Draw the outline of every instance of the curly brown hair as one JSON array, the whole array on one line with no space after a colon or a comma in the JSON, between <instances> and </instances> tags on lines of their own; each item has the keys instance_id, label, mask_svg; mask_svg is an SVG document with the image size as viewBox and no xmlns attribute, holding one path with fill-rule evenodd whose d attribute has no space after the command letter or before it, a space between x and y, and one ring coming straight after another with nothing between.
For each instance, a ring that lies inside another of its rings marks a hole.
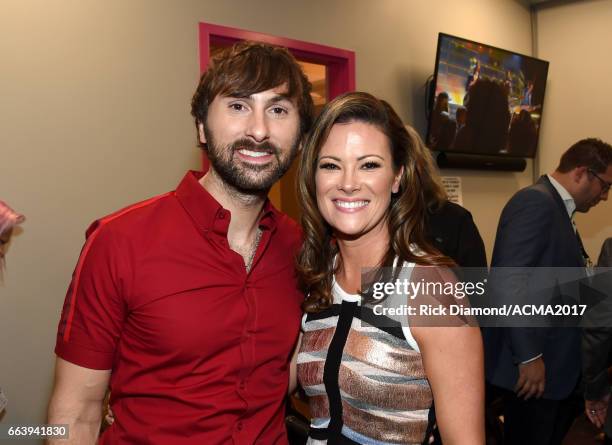
<instances>
[{"instance_id":1,"label":"curly brown hair","mask_svg":"<svg viewBox=\"0 0 612 445\"><path fill-rule=\"evenodd\" d=\"M406 261L424 265L451 266L455 264L431 246L425 236L424 219L427 211L443 202L445 196L438 180L430 153L414 130L404 126L400 118L388 103L364 92L351 92L338 97L326 105L316 120L310 133L307 137L301 155L298 177L298 196L302 212L301 222L303 230L304 241L297 260L297 269L301 285L307 296L304 303L304 311L317 312L330 306L332 302L332 281L340 261L334 265L334 258L338 251L332 228L323 218L317 206L315 178L318 155L334 124L361 122L373 125L386 135L390 143L393 165L396 173L404 166L398 193L392 196L387 218L390 243L387 251L377 267L380 274L383 267L391 266L396 256L401 264ZM418 246L418 252L411 246Z\"/></svg>"}]
</instances>

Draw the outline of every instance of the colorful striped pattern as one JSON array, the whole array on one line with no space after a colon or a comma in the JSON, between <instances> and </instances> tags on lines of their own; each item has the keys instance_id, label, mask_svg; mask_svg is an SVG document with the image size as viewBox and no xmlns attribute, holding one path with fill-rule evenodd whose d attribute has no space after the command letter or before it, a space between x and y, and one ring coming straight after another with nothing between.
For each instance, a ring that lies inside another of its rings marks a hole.
<instances>
[{"instance_id":1,"label":"colorful striped pattern","mask_svg":"<svg viewBox=\"0 0 612 445\"><path fill-rule=\"evenodd\" d=\"M428 442L434 422L432 392L426 377L420 353L410 346L404 335L400 324L382 316L373 314L371 309L360 306L334 283L334 304L325 311L305 316L303 327L304 335L298 358L298 378L310 400L312 419L309 445L332 443L347 444L420 444ZM370 322L383 318L384 322L377 327Z\"/></svg>"}]
</instances>

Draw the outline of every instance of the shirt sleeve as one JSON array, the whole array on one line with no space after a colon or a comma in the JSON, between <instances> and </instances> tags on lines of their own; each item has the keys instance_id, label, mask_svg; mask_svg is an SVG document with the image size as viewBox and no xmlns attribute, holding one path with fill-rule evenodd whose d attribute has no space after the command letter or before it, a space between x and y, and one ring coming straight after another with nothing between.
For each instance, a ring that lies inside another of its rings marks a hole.
<instances>
[{"instance_id":1,"label":"shirt sleeve","mask_svg":"<svg viewBox=\"0 0 612 445\"><path fill-rule=\"evenodd\" d=\"M541 353L536 356L529 359L521 362L522 365L527 364L536 360L543 356L543 354Z\"/></svg>"},{"instance_id":2,"label":"shirt sleeve","mask_svg":"<svg viewBox=\"0 0 612 445\"><path fill-rule=\"evenodd\" d=\"M94 223L88 231L88 235L73 275L65 300L58 329L55 352L61 358L77 365L92 369L111 369L117 344L127 312L124 293L125 284L121 277L125 271L125 265L121 258L121 254L116 235L104 224Z\"/></svg>"}]
</instances>

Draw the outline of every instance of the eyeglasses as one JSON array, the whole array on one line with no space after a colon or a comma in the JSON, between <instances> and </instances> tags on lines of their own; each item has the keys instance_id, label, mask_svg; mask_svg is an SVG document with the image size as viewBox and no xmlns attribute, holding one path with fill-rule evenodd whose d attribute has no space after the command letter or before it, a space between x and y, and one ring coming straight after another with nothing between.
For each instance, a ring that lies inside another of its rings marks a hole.
<instances>
[{"instance_id":1,"label":"eyeglasses","mask_svg":"<svg viewBox=\"0 0 612 445\"><path fill-rule=\"evenodd\" d=\"M587 171L599 180L601 185L602 191L602 193L607 193L610 189L612 187L612 183L606 181L599 176L593 169L589 168L588 167Z\"/></svg>"}]
</instances>

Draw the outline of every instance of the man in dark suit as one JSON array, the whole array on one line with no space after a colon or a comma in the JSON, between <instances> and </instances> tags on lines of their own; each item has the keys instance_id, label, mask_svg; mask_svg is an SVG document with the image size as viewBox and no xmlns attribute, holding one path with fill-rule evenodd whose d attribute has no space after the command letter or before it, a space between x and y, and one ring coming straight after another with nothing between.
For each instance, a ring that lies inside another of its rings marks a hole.
<instances>
[{"instance_id":1,"label":"man in dark suit","mask_svg":"<svg viewBox=\"0 0 612 445\"><path fill-rule=\"evenodd\" d=\"M590 292L598 292L601 303L585 316L582 344L582 360L585 406L586 416L598 427L603 427L605 434L605 445L612 445L612 410L609 405L610 401L610 387L608 375L608 369L611 363L612 349L612 269L608 269L612 266L612 238L607 238L603 244L597 265L601 268L598 273L591 281Z\"/></svg>"},{"instance_id":2,"label":"man in dark suit","mask_svg":"<svg viewBox=\"0 0 612 445\"><path fill-rule=\"evenodd\" d=\"M576 143L564 153L555 172L541 177L535 184L516 193L504 208L499 222L492 260L492 268L519 268L523 276L513 276L512 286L503 286L513 295L524 299L522 303L539 301L529 289L535 276L542 276L543 268L574 268L579 271L587 265L587 257L572 220L574 212L585 212L607 198L612 179L612 147L597 139L585 139ZM535 327L514 325L501 328L488 328L484 332L486 373L488 382L504 394L504 432L507 445L545 445L560 444L571 424L576 413L574 391L580 378L580 330L574 327ZM544 278L552 284L553 294L559 296L560 279L553 274L547 273Z\"/></svg>"},{"instance_id":3,"label":"man in dark suit","mask_svg":"<svg viewBox=\"0 0 612 445\"><path fill-rule=\"evenodd\" d=\"M610 400L610 387L608 371L612 349L612 291L612 273L608 269L598 270L598 274L588 280L589 285L586 290L591 298L597 302L585 315L583 321L582 352L582 367L586 416L598 427L603 427L605 434L605 445L612 445L612 411L609 406Z\"/></svg>"}]
</instances>

